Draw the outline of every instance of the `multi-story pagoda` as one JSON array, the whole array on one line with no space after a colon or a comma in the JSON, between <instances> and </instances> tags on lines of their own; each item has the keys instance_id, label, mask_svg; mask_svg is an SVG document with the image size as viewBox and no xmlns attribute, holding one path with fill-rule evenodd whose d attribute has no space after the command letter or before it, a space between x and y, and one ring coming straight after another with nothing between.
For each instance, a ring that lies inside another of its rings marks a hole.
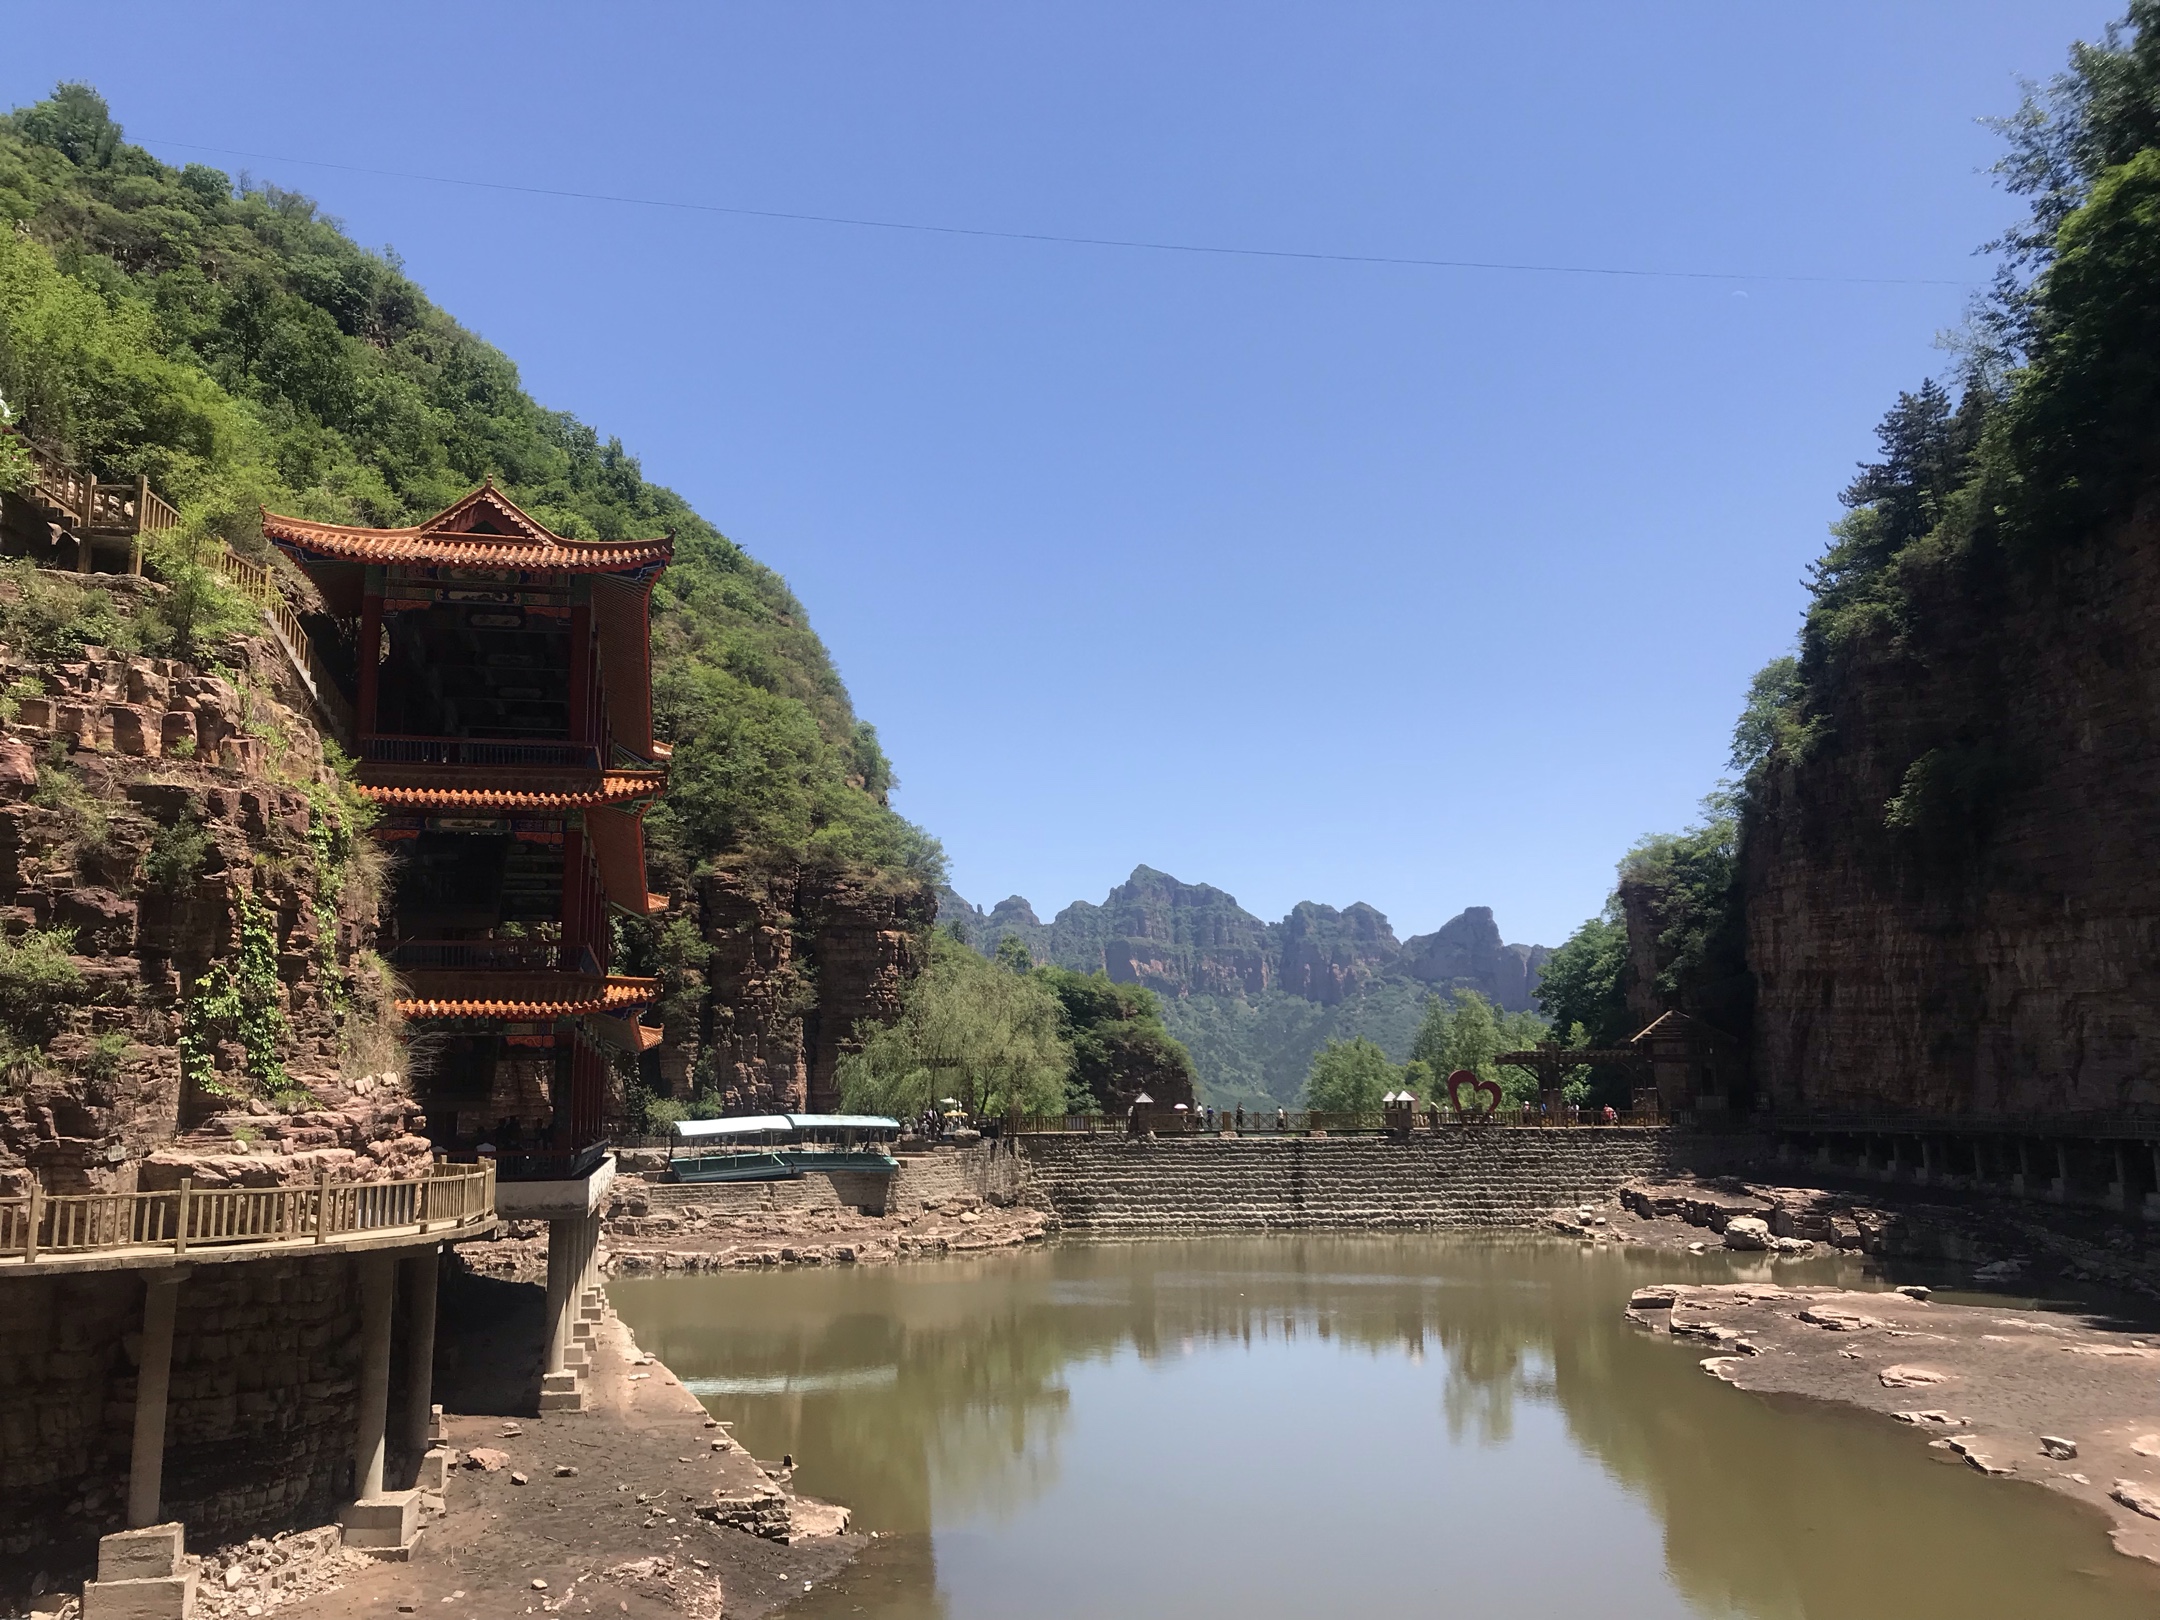
<instances>
[{"instance_id":1,"label":"multi-story pagoda","mask_svg":"<svg viewBox=\"0 0 2160 1620\"><path fill-rule=\"evenodd\" d=\"M657 985L609 972L613 915L652 916L666 901L646 891L642 815L665 790L668 750L652 736L649 596L672 556L673 538L595 543L557 537L489 484L412 528L366 529L265 513L262 532L306 572L355 648L358 785L382 810L376 833L399 853L382 949L409 989L399 1008L430 1039L417 1087L438 1144L579 1150L603 1138L609 1047L635 1052L659 1039L638 1017Z\"/></svg>"}]
</instances>

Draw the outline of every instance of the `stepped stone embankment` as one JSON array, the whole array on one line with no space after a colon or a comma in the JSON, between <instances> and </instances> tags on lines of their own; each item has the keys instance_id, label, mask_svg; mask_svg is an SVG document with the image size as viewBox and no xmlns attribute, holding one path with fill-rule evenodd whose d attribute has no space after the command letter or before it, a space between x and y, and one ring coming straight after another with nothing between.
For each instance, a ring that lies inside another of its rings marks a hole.
<instances>
[{"instance_id":1,"label":"stepped stone embankment","mask_svg":"<svg viewBox=\"0 0 2160 1620\"><path fill-rule=\"evenodd\" d=\"M1664 1130L1619 1127L1580 1130L1456 1129L1403 1141L1380 1138L1028 1138L1024 1150L1032 1171L1029 1196L1071 1233L1136 1235L1312 1229L1415 1229L1530 1226L1557 1206L1608 1200L1629 1180L1667 1176L1684 1165L1702 1170L1731 1157L1736 1144Z\"/></svg>"}]
</instances>

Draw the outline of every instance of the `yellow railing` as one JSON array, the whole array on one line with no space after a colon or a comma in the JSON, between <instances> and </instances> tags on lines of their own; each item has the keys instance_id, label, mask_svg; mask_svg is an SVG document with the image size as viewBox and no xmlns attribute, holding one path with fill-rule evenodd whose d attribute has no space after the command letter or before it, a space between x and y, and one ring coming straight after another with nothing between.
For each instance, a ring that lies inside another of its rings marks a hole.
<instances>
[{"instance_id":1,"label":"yellow railing","mask_svg":"<svg viewBox=\"0 0 2160 1620\"><path fill-rule=\"evenodd\" d=\"M494 1166L444 1165L425 1177L390 1181L305 1183L267 1188L195 1189L188 1177L174 1191L48 1195L34 1189L29 1195L0 1200L0 1266L135 1250L179 1255L204 1248L322 1246L363 1238L450 1231L486 1223L494 1217Z\"/></svg>"}]
</instances>

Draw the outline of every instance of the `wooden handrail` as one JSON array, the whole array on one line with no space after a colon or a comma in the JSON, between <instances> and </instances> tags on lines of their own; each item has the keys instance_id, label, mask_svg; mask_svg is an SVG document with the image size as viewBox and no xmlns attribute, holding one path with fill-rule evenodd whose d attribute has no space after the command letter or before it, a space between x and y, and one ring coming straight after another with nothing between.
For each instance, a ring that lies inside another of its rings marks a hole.
<instances>
[{"instance_id":1,"label":"wooden handrail","mask_svg":"<svg viewBox=\"0 0 2160 1620\"><path fill-rule=\"evenodd\" d=\"M0 1267L131 1251L147 1254L333 1244L345 1240L476 1227L494 1219L494 1165L442 1165L425 1177L389 1181L331 1183L327 1179L263 1188L199 1189L185 1176L175 1191L49 1195L34 1187L27 1196L0 1199Z\"/></svg>"},{"instance_id":2,"label":"wooden handrail","mask_svg":"<svg viewBox=\"0 0 2160 1620\"><path fill-rule=\"evenodd\" d=\"M299 619L286 600L271 571L234 553L229 547L220 547L216 563L222 577L262 609L295 671L330 720L350 742L355 736L355 717Z\"/></svg>"}]
</instances>

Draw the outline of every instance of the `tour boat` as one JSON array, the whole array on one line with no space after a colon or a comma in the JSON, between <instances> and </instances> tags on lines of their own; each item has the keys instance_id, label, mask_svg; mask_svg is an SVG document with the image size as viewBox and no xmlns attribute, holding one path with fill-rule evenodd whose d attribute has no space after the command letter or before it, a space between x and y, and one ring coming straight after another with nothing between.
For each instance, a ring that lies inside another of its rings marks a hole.
<instances>
[{"instance_id":1,"label":"tour boat","mask_svg":"<svg viewBox=\"0 0 2160 1620\"><path fill-rule=\"evenodd\" d=\"M883 1116L853 1115L773 1114L676 1122L669 1154L668 1178L680 1182L721 1182L793 1179L810 1170L885 1175L896 1172L899 1164L884 1145L900 1133L899 1121Z\"/></svg>"}]
</instances>

